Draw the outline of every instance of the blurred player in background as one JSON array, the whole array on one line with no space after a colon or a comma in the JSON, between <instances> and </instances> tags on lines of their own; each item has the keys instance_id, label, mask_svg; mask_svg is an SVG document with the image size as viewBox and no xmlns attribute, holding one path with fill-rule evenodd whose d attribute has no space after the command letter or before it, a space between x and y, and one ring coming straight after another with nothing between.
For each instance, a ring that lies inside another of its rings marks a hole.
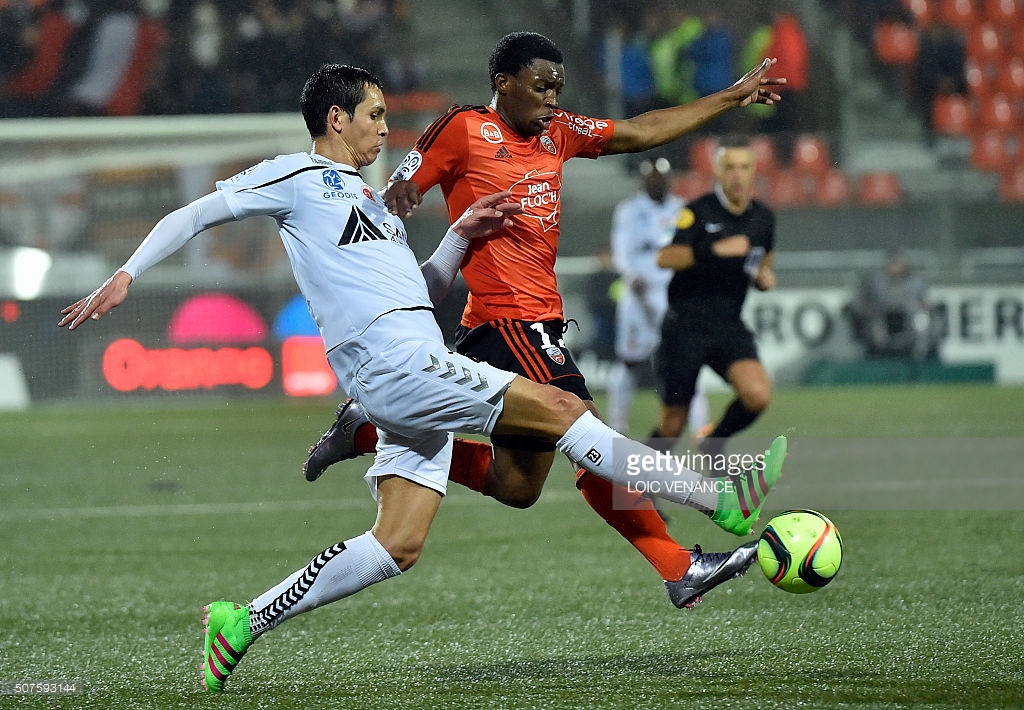
<instances>
[{"instance_id":1,"label":"blurred player in background","mask_svg":"<svg viewBox=\"0 0 1024 710\"><path fill-rule=\"evenodd\" d=\"M659 341L661 324L667 307L667 286L674 273L657 265L657 254L671 239L678 214L685 205L685 199L671 192L671 166L666 158L641 161L639 172L642 179L642 189L619 203L614 210L611 237L611 255L621 284L616 297L615 344L616 362L611 371L608 384L608 423L617 430L628 434L631 407L638 381L644 375ZM707 422L707 399L698 391L690 407L689 424L692 430L701 429Z\"/></svg>"},{"instance_id":2,"label":"blurred player in background","mask_svg":"<svg viewBox=\"0 0 1024 710\"><path fill-rule=\"evenodd\" d=\"M754 337L741 320L741 310L750 286L766 291L776 285L772 266L775 240L774 215L768 207L753 198L756 158L747 138L724 138L714 153L715 185L713 191L692 201L679 215L672 243L660 251L656 263L675 272L668 289L669 308L662 325L662 338L655 358L661 404L660 422L651 437L663 439L665 449L675 442L686 427L688 405L695 392L698 374L705 364L732 386L736 396L700 446L704 454L721 455L727 438L751 425L768 406L771 396L771 381L759 359Z\"/></svg>"},{"instance_id":3,"label":"blurred player in background","mask_svg":"<svg viewBox=\"0 0 1024 710\"><path fill-rule=\"evenodd\" d=\"M363 181L358 170L377 159L387 135L386 106L379 79L358 67L330 64L320 67L304 84L300 106L313 143L311 151L269 159L217 184L217 190L163 217L122 267L90 295L64 308L60 325L74 329L87 321L97 320L124 301L136 277L212 226L265 214L275 217L296 279L322 335L329 363L345 390L356 394L379 429L379 452L365 476L379 508L372 530L324 549L307 564L245 605L221 600L206 606L202 683L208 691L219 692L253 641L285 620L343 598L409 569L417 561L446 489L453 448L453 430L496 436L521 435L551 442L570 459L622 486L630 479L629 462L633 454L653 460L657 453L640 443L627 440L601 422L577 396L448 351L431 308L448 291L470 239L485 237L523 211L504 191L471 201L425 264L417 265L401 218L388 212L381 197ZM777 480L785 454L785 437L780 437L758 477L747 471L736 490L668 487L679 480L699 484L700 473L660 476L659 491L708 514L720 526L737 534L746 534L760 510L747 510L741 500L755 494L761 501ZM756 557L756 542L749 542L730 553L695 554L683 598L691 605L706 591L745 572ZM225 538L223 555L208 560L211 573L235 575L244 544ZM221 500L222 490L211 484L210 500Z\"/></svg>"},{"instance_id":4,"label":"blurred player in background","mask_svg":"<svg viewBox=\"0 0 1024 710\"><path fill-rule=\"evenodd\" d=\"M571 158L641 152L670 142L726 111L755 102L772 103L780 98L772 89L786 80L767 76L774 61L766 59L729 88L681 106L652 111L626 120L595 119L559 108L559 96L566 82L562 53L550 40L536 33L516 32L502 37L490 56L488 70L492 99L488 106L455 106L428 127L391 177L384 199L397 216L409 217L427 190L440 184L450 215L460 215L481 195L507 190L524 209L510 227L470 246L460 266L470 293L456 337L457 352L580 396L596 414L589 389L561 337L566 326L554 271L558 243L562 165ZM529 507L539 498L556 452L551 443L527 435L498 436L487 443L457 439L449 479L514 507ZM690 568L692 554L672 539L653 504L646 496L621 490L614 493L611 484L580 469L576 484L591 507L642 553L664 579L673 603L681 607L691 595L677 593ZM374 431L356 401L341 404L336 421L312 449L303 467L307 480L316 480L332 463L374 450Z\"/></svg>"}]
</instances>

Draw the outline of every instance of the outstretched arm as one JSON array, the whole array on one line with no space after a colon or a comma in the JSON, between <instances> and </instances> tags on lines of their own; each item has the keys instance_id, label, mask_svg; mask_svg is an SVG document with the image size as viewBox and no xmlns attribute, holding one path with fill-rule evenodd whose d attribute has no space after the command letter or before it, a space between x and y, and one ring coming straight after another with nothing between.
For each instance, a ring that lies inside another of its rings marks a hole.
<instances>
[{"instance_id":1,"label":"outstretched arm","mask_svg":"<svg viewBox=\"0 0 1024 710\"><path fill-rule=\"evenodd\" d=\"M729 88L676 107L654 110L626 120L615 121L613 135L602 151L602 155L637 152L647 150L675 140L728 110L754 103L773 104L782 98L771 89L786 83L786 78L768 77L768 72L777 60L766 58L761 64L750 71Z\"/></svg>"},{"instance_id":2,"label":"outstretched arm","mask_svg":"<svg viewBox=\"0 0 1024 710\"><path fill-rule=\"evenodd\" d=\"M127 296L127 289L138 275L176 251L194 236L204 230L235 219L223 195L217 191L174 211L166 216L155 226L129 259L119 270L90 295L62 309L62 317L57 326L67 326L72 331L88 319L97 320L122 303Z\"/></svg>"},{"instance_id":3,"label":"outstretched arm","mask_svg":"<svg viewBox=\"0 0 1024 710\"><path fill-rule=\"evenodd\" d=\"M489 235L498 230L512 226L511 215L523 213L521 205L508 201L511 192L502 192L486 196L474 202L460 218L449 229L433 254L420 268L426 282L432 303L437 304L447 295L462 263L463 258L471 240Z\"/></svg>"}]
</instances>

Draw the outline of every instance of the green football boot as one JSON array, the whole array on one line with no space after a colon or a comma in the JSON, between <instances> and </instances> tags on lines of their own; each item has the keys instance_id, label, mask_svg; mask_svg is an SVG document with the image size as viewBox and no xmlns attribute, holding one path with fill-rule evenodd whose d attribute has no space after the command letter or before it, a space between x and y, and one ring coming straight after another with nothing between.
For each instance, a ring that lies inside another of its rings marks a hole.
<instances>
[{"instance_id":1,"label":"green football boot","mask_svg":"<svg viewBox=\"0 0 1024 710\"><path fill-rule=\"evenodd\" d=\"M226 601L215 601L204 607L204 653L202 683L209 692L218 692L223 690L224 684L251 644L252 640L248 606Z\"/></svg>"},{"instance_id":2,"label":"green football boot","mask_svg":"<svg viewBox=\"0 0 1024 710\"><path fill-rule=\"evenodd\" d=\"M773 442L764 455L763 466L756 465L742 473L727 477L733 485L724 487L720 492L717 508L710 516L713 521L726 531L740 536L749 534L758 517L768 495L774 488L780 477L787 450L787 439L780 435Z\"/></svg>"}]
</instances>

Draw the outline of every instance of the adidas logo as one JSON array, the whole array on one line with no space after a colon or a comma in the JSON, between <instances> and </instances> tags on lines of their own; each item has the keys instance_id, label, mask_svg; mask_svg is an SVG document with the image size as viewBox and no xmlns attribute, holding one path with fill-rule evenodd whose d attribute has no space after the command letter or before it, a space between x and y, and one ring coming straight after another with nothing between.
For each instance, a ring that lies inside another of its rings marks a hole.
<instances>
[{"instance_id":1,"label":"adidas logo","mask_svg":"<svg viewBox=\"0 0 1024 710\"><path fill-rule=\"evenodd\" d=\"M499 159L508 159L512 157L511 154L503 144L499 150L495 153L494 158Z\"/></svg>"}]
</instances>

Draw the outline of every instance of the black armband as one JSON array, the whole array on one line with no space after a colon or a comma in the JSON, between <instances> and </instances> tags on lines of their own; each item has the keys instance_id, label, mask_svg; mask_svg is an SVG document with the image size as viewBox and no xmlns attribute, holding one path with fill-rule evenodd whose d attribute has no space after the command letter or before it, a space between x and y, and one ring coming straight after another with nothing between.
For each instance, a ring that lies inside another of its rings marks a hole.
<instances>
[{"instance_id":1,"label":"black armband","mask_svg":"<svg viewBox=\"0 0 1024 710\"><path fill-rule=\"evenodd\" d=\"M715 256L712 250L712 241L701 241L691 247L695 262L699 263L706 262Z\"/></svg>"}]
</instances>

